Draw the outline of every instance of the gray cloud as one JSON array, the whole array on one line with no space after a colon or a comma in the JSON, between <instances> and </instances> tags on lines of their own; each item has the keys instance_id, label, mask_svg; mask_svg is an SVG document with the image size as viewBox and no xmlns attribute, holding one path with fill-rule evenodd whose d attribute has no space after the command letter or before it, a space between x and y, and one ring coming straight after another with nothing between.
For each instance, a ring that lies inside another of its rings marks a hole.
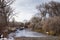
<instances>
[{"instance_id":1,"label":"gray cloud","mask_svg":"<svg viewBox=\"0 0 60 40\"><path fill-rule=\"evenodd\" d=\"M42 3L48 2L51 1L53 0L15 0L17 1L14 3L13 3L12 7L16 9L17 10L15 11L20 13L16 15L20 17L18 18L22 18L19 20L23 20L22 21L26 19L26 20L31 18L32 16L33 15L36 13L37 13L36 6ZM54 0L52 1L59 1L60 3L60 0ZM18 19L17 17L16 20ZM30 18L28 18L29 16ZM24 19L22 19L23 17ZM20 15L19 16L19 14L20 14ZM24 16L24 14L25 14L25 15ZM25 17L26 18L24 18L24 17Z\"/></svg>"}]
</instances>

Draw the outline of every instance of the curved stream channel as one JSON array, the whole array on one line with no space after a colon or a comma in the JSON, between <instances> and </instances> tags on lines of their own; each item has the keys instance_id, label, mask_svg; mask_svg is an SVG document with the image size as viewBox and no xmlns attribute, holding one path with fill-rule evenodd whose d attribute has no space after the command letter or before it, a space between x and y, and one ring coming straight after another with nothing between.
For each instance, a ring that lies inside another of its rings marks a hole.
<instances>
[{"instance_id":1,"label":"curved stream channel","mask_svg":"<svg viewBox=\"0 0 60 40\"><path fill-rule=\"evenodd\" d=\"M13 32L8 35L10 37L6 40L14 40L14 37L45 37L47 36L41 33L35 32L34 32L28 29L21 30L17 29L17 31ZM0 38L0 40L1 40L1 39Z\"/></svg>"},{"instance_id":2,"label":"curved stream channel","mask_svg":"<svg viewBox=\"0 0 60 40\"><path fill-rule=\"evenodd\" d=\"M30 31L29 29L19 30L19 28L16 32L12 33L9 34L9 37L45 37L47 36L41 33Z\"/></svg>"}]
</instances>

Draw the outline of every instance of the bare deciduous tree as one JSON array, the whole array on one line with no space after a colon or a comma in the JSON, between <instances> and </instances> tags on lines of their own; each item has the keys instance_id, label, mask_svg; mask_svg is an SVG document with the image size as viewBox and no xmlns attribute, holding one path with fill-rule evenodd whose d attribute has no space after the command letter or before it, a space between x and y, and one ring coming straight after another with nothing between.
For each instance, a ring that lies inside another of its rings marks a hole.
<instances>
[{"instance_id":1,"label":"bare deciduous tree","mask_svg":"<svg viewBox=\"0 0 60 40\"><path fill-rule=\"evenodd\" d=\"M0 0L0 25L1 29L0 27L0 33L1 33L5 34L5 30L7 25L8 25L9 19L11 16L12 14L13 16L13 10L10 5L16 0ZM6 34L6 36L7 36L7 35Z\"/></svg>"},{"instance_id":2,"label":"bare deciduous tree","mask_svg":"<svg viewBox=\"0 0 60 40\"><path fill-rule=\"evenodd\" d=\"M4 23L4 26L7 26L10 16L13 15L13 9L9 6L15 1L13 0L0 0L0 14L2 18L1 18L3 23L2 24Z\"/></svg>"},{"instance_id":3,"label":"bare deciduous tree","mask_svg":"<svg viewBox=\"0 0 60 40\"><path fill-rule=\"evenodd\" d=\"M37 6L37 8L40 12L41 16L44 16L45 18L46 14L49 14L50 17L59 16L60 16L60 3L58 2L50 1L52 2L47 3Z\"/></svg>"},{"instance_id":4,"label":"bare deciduous tree","mask_svg":"<svg viewBox=\"0 0 60 40\"><path fill-rule=\"evenodd\" d=\"M37 6L37 8L39 11L42 18L43 19L44 18L46 20L42 20L43 27L42 25L42 27L45 32L50 32L52 34L56 33L54 34L59 34L60 32L59 33L60 29L60 22L59 24L60 20L60 3L58 2L50 1L52 2L47 3ZM48 17L49 18L45 17L48 15L47 14L49 14ZM53 33L53 32L54 32L55 33Z\"/></svg>"}]
</instances>

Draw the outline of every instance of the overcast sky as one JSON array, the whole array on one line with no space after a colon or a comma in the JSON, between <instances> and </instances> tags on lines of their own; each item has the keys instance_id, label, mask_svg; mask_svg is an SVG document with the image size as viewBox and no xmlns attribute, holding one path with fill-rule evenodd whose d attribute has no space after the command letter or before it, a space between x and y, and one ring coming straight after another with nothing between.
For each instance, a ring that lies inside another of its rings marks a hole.
<instances>
[{"instance_id":1,"label":"overcast sky","mask_svg":"<svg viewBox=\"0 0 60 40\"><path fill-rule=\"evenodd\" d=\"M25 20L30 20L33 15L37 13L37 11L36 6L42 3L48 2L52 0L49 0L17 0L13 3L12 8L16 10L14 11L19 14L16 14L17 17L15 17L16 22L17 21L21 21L21 22ZM58 0L53 0L54 1L60 1Z\"/></svg>"}]
</instances>

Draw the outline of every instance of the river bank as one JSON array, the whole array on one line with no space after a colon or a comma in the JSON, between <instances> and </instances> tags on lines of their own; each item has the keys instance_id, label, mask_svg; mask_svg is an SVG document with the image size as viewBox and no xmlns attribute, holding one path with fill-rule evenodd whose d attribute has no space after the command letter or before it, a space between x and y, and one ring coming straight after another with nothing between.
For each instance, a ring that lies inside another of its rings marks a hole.
<instances>
[{"instance_id":1,"label":"river bank","mask_svg":"<svg viewBox=\"0 0 60 40\"><path fill-rule=\"evenodd\" d=\"M15 38L15 40L60 40L60 38L56 37L17 37L19 38Z\"/></svg>"}]
</instances>

